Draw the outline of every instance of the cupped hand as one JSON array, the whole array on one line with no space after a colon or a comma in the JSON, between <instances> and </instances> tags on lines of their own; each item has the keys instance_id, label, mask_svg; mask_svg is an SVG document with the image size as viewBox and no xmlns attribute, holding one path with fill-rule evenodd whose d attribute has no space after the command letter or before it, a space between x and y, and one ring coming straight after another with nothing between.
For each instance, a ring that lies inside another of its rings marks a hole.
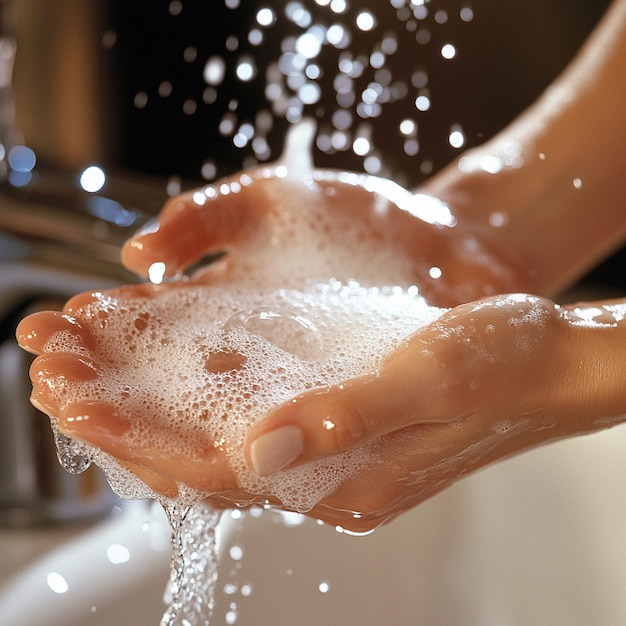
<instances>
[{"instance_id":1,"label":"cupped hand","mask_svg":"<svg viewBox=\"0 0 626 626\"><path fill-rule=\"evenodd\" d=\"M156 418L152 422L146 436L130 443L126 436L133 427L133 416L138 420L150 409L142 405L140 387L133 389L132 369L139 369L143 354L133 365L123 359L121 351L107 349L107 336L111 335L106 313L101 311L93 321L83 310L100 295L84 293L72 298L61 311L43 311L30 315L19 323L16 334L20 346L37 357L31 365L30 373L33 384L31 401L35 407L51 417L61 433L88 444L109 454L157 493L171 498L178 494L180 481L196 488L189 455L180 453L192 433L185 430L166 429ZM225 458L206 441L196 438L196 452L202 453L206 466L213 466L217 492L237 488ZM119 290L130 297L152 297L150 285L137 285ZM140 313L134 320L138 327L149 319ZM107 369L120 375L104 379L103 372ZM121 345L133 340L127 336L117 338ZM119 405L120 400L133 408L129 412ZM158 441L169 441L172 445L156 447Z\"/></svg>"},{"instance_id":2,"label":"cupped hand","mask_svg":"<svg viewBox=\"0 0 626 626\"><path fill-rule=\"evenodd\" d=\"M367 175L316 169L301 155L308 149L296 141L298 133L305 133L306 129L295 127L284 158L271 165L258 167L176 197L169 201L152 227L129 240L123 249L123 261L130 270L154 280L178 276L203 258L223 255L204 273L204 279L230 281L252 274L260 274L259 279L279 287L300 286L304 280L354 279L364 284L418 286L423 297L435 306L452 306L489 295L529 289L523 261L510 249L499 248L496 229L455 215L450 207L432 196L408 191L392 181Z\"/></svg>"},{"instance_id":3,"label":"cupped hand","mask_svg":"<svg viewBox=\"0 0 626 626\"><path fill-rule=\"evenodd\" d=\"M616 302L560 307L546 299L523 295L504 295L458 306L417 332L372 375L356 378L334 387L309 391L278 408L252 428L248 435L246 453L250 465L262 474L305 464L318 458L369 445L375 449L379 461L364 469L319 504L314 513L329 522L360 531L370 530L407 510L476 469L542 443L605 428L624 420L626 409L623 348L626 332L623 322L626 304Z\"/></svg>"},{"instance_id":4,"label":"cupped hand","mask_svg":"<svg viewBox=\"0 0 626 626\"><path fill-rule=\"evenodd\" d=\"M374 372L333 387L311 390L280 406L253 426L242 443L251 472L270 477L280 469L301 467L305 470L312 461L359 449L366 450L367 463L359 462L359 469L315 504L307 514L353 531L367 531L395 517L479 467L541 443L618 423L626 412L623 355L625 304L609 303L564 308L534 296L511 295L492 297L451 309L415 333ZM70 301L63 312L43 312L25 319L18 328L18 343L38 356L31 370L34 404L57 419L61 432L91 444L112 455L158 493L174 498L181 484L211 494L212 503L220 507L267 501L280 505L274 494L242 489L223 442L171 409L176 399L171 389L146 385L153 377L149 350L129 362L134 338L122 338L129 346L117 350L108 316L140 298L167 298L167 293L194 288L192 282L160 286L133 286L107 294L81 295ZM214 373L224 372L226 385L243 365L237 354L222 354L210 363ZM145 333L149 347L152 320L135 309L128 322L139 334ZM90 302L97 297L99 314L90 319ZM175 427L161 420L155 409L175 420ZM202 412L202 397L199 392L193 400Z\"/></svg>"}]
</instances>

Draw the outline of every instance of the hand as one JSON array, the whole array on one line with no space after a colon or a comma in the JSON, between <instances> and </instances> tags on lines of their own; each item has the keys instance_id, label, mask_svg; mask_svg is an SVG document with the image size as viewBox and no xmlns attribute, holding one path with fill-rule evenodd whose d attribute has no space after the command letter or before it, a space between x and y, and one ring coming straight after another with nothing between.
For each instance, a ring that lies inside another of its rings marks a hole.
<instances>
[{"instance_id":1,"label":"hand","mask_svg":"<svg viewBox=\"0 0 626 626\"><path fill-rule=\"evenodd\" d=\"M364 284L419 286L420 292L430 303L439 306L452 306L484 296L529 288L523 265L510 249L499 248L492 229L453 215L447 205L428 195L412 193L390 181L370 176L313 169L307 162L286 156L285 162L257 168L174 198L166 205L153 229L131 239L123 249L123 261L130 270L157 280L178 275L205 255L226 254L203 274L203 281L231 281L244 277L279 287L301 286L305 280L354 279Z\"/></svg>"},{"instance_id":2,"label":"hand","mask_svg":"<svg viewBox=\"0 0 626 626\"><path fill-rule=\"evenodd\" d=\"M452 309L414 335L382 365L379 372L348 381L336 387L308 392L272 412L250 429L245 450L249 465L260 474L270 474L284 464L291 467L351 449L366 449L371 462L316 504L308 514L351 530L366 531L384 523L479 467L541 443L621 422L626 406L623 378L624 304L608 303L562 309L547 300L529 296L497 296ZM221 507L268 500L279 506L277 498L240 489L227 457L208 432L184 426L168 427L140 401L146 394L135 374L141 363L126 363L120 352L107 350L107 319L90 320L85 313L93 296L83 295L70 300L63 313L44 312L25 319L18 329L19 344L40 356L32 366L34 404L57 418L63 433L88 442L114 456L161 495L175 496L181 483L211 494L212 504ZM172 290L192 288L192 282L155 287L148 285L130 287L108 294L120 302L139 297L158 298ZM134 386L129 402L136 414L127 415L102 398L102 372L108 368L116 375L106 383L105 397L116 398L129 393L126 387L132 378ZM271 442L271 433L286 426L297 435L286 455ZM127 437L139 417L141 437ZM63 340L56 349L48 341L55 335ZM74 400L69 403L67 391L73 388Z\"/></svg>"},{"instance_id":3,"label":"hand","mask_svg":"<svg viewBox=\"0 0 626 626\"><path fill-rule=\"evenodd\" d=\"M250 465L263 474L369 444L379 460L343 484L336 492L322 501L313 513L330 523L361 531L370 530L407 510L480 467L542 443L611 426L624 420L626 401L624 378L625 303L610 302L564 307L534 296L499 296L459 306L412 336L404 349L392 355L376 374L348 381L330 389L309 391L271 413L252 428L248 435L247 454ZM285 428L291 431L289 450L281 449L278 443Z\"/></svg>"},{"instance_id":4,"label":"hand","mask_svg":"<svg viewBox=\"0 0 626 626\"><path fill-rule=\"evenodd\" d=\"M31 402L44 413L52 417L60 432L108 454L158 494L172 498L178 496L181 483L191 488L214 494L211 499L214 505L222 507L255 501L255 496L238 488L236 478L225 452L208 430L189 425L173 414L172 407L180 398L171 386L151 386L152 373L158 372L159 367L153 364L157 341L151 338L164 320L151 320L142 308L131 312L130 307L151 304L179 290L192 290L191 282L156 287L148 284L128 286L103 293L84 293L72 298L61 311L44 311L33 314L21 321L16 332L19 345L36 356L30 371L33 387ZM118 306L120 317L126 318L131 331L121 333L112 328L112 319ZM226 370L238 366L235 360L229 364L225 356L219 364ZM191 377L196 363L186 363L182 366ZM172 306L172 320L177 321L182 312ZM181 359L178 347L174 346L172 360ZM167 416L178 421L177 427L166 421ZM148 341L142 344L142 335Z\"/></svg>"}]
</instances>

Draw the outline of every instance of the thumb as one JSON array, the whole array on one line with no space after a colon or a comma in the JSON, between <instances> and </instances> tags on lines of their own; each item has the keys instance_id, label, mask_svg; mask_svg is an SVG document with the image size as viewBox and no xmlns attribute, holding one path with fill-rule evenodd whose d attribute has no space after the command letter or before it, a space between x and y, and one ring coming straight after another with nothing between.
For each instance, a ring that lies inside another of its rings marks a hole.
<instances>
[{"instance_id":1,"label":"thumb","mask_svg":"<svg viewBox=\"0 0 626 626\"><path fill-rule=\"evenodd\" d=\"M384 435L414 423L417 415L426 417L428 422L450 421L444 415L437 398L441 398L444 384L438 384L433 378L440 376L437 366L433 367L433 357L413 341L403 350L384 363L379 372L358 377L328 388L309 391L280 406L252 428L247 439L246 454L249 465L258 475L268 475L285 468L359 447Z\"/></svg>"}]
</instances>

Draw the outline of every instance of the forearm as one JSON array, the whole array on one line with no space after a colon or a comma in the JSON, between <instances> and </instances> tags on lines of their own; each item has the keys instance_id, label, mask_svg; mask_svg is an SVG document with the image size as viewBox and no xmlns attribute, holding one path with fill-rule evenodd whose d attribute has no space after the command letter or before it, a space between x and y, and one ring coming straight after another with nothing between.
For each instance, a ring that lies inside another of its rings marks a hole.
<instances>
[{"instance_id":1,"label":"forearm","mask_svg":"<svg viewBox=\"0 0 626 626\"><path fill-rule=\"evenodd\" d=\"M470 223L488 240L513 254L528 273L528 290L551 296L579 277L626 239L626 115L626 79L623 74L626 61L626 0L617 0L574 61L534 105L488 143L467 153L432 179L421 189L448 203L462 224Z\"/></svg>"}]
</instances>

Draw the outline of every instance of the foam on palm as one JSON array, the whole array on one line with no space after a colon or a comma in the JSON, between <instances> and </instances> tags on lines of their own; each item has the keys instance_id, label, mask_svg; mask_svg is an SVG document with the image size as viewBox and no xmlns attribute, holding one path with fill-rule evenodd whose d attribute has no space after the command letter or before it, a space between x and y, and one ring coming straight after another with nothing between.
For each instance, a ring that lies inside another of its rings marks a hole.
<instances>
[{"instance_id":1,"label":"foam on palm","mask_svg":"<svg viewBox=\"0 0 626 626\"><path fill-rule=\"evenodd\" d=\"M273 408L307 390L332 385L352 377L375 371L384 359L416 329L438 317L442 311L427 305L412 284L411 267L381 223L374 236L350 213L328 208L320 198L320 180L314 178L309 149L314 127L303 123L291 131L283 160L290 165L267 170L268 177L285 177L275 189L275 214L260 226L258 238L247 243L246 255L236 256L225 279L212 276L162 285L132 287L100 293L74 313L98 340L92 355L70 334L61 332L50 337L44 352L71 352L94 359L100 375L90 382L62 379L56 399L60 407L86 399L110 404L131 426L124 436L129 447L147 446L202 465L215 448L227 455L241 488L250 493L277 496L286 507L305 512L363 466L377 461L373 450L364 448L265 477L256 476L247 466L242 449L248 428ZM107 455L76 442L63 447L68 465L76 455L87 454L107 472L111 484L120 495L133 498L155 495ZM211 210L211 198L241 191L252 179L245 173L227 189L209 188L200 197L198 211ZM361 185L357 174L336 178L339 185ZM382 217L391 205L380 195L374 210ZM202 495L181 486L181 498L189 503ZM334 195L333 178L323 180L323 194ZM312 197L303 211L302 200L309 192Z\"/></svg>"},{"instance_id":2,"label":"foam on palm","mask_svg":"<svg viewBox=\"0 0 626 626\"><path fill-rule=\"evenodd\" d=\"M80 320L100 336L95 357L101 374L93 381L74 383L66 381L63 387L64 403L85 398L109 403L132 424L124 436L131 447L149 445L165 453L175 440L176 454L202 464L208 441L227 454L241 486L249 492L277 496L287 507L305 512L366 463L376 460L368 449L357 450L268 477L259 477L248 469L242 451L247 428L275 406L308 389L330 385L377 368L383 358L420 324L433 320L439 312L405 290L365 288L353 282L346 284L334 281L300 290L265 289L255 290L248 286L169 285L146 297L101 293L80 312ZM85 349L62 332L51 337L45 351L74 351L84 355ZM121 481L116 467L112 477L122 495L135 495L142 490L131 478ZM174 440L156 434L155 423L179 433ZM111 469L111 462L92 450L96 462Z\"/></svg>"}]
</instances>

